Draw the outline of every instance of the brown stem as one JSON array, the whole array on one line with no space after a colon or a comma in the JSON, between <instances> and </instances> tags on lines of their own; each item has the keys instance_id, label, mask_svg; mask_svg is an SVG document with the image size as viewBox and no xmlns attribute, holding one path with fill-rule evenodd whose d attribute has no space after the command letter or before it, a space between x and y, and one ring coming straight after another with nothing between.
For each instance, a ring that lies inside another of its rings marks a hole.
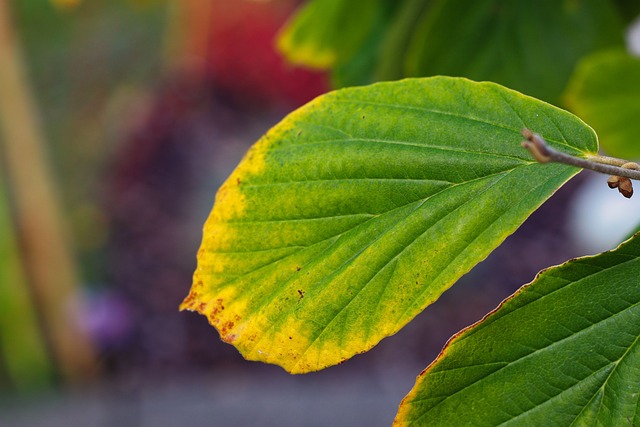
<instances>
[{"instance_id":1,"label":"brown stem","mask_svg":"<svg viewBox=\"0 0 640 427\"><path fill-rule=\"evenodd\" d=\"M637 164L625 160L602 156L590 156L586 158L575 157L566 153L556 150L548 145L541 136L527 129L523 129L522 134L527 140L522 142L523 147L527 148L536 160L542 163L551 162L561 163L610 175L632 179L636 180L640 180L640 171Z\"/></svg>"}]
</instances>

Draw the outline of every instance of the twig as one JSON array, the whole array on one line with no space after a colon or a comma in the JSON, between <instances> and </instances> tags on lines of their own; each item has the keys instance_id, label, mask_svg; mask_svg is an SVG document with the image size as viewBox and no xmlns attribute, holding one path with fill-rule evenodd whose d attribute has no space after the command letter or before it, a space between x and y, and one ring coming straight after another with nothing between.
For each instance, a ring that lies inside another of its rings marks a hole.
<instances>
[{"instance_id":1,"label":"twig","mask_svg":"<svg viewBox=\"0 0 640 427\"><path fill-rule=\"evenodd\" d=\"M533 132L528 129L522 129L522 135L527 139L522 142L522 146L528 150L538 162L542 163L553 162L565 164L606 174L611 175L608 181L609 188L618 188L619 192L629 199L633 194L633 189L630 179L640 180L640 166L636 163L620 159L605 156L593 155L583 158L573 156L550 147L540 135Z\"/></svg>"},{"instance_id":2,"label":"twig","mask_svg":"<svg viewBox=\"0 0 640 427\"><path fill-rule=\"evenodd\" d=\"M522 134L527 140L522 142L523 147L527 148L539 163L556 162L591 170L605 174L618 176L636 180L640 180L640 170L637 164L625 160L602 156L590 156L587 158L580 158L558 151L547 145L543 138L539 135L527 129L523 129ZM629 165L625 167L622 166Z\"/></svg>"}]
</instances>

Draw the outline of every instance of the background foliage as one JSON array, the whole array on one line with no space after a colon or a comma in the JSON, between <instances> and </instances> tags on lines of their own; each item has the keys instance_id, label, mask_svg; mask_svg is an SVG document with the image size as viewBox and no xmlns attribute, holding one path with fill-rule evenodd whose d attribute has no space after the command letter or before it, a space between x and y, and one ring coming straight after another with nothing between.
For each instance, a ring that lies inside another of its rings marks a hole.
<instances>
[{"instance_id":1,"label":"background foliage","mask_svg":"<svg viewBox=\"0 0 640 427\"><path fill-rule=\"evenodd\" d=\"M371 6L350 2L351 7L369 11L365 15L357 14L345 7L332 9L331 19L327 20L323 12L332 2L325 0L312 0L306 4L281 32L277 46L292 63L331 70L334 84L339 87L410 77L439 75L462 76L477 80L492 81L557 105L568 107L588 121L597 114L587 112L599 108L591 105L619 104L614 91L602 90L603 96L596 100L590 97L585 106L582 101L585 96L574 92L591 85L585 83L587 68L602 69L604 64L590 65L585 57L591 53L610 49L624 57L625 28L640 12L639 3L631 1L552 1L515 3L501 0L482 0L470 4L461 0L407 0L395 2L390 7L387 1L361 2ZM608 137L614 124L600 126L598 116L593 124L601 133L603 148L614 153L621 137ZM635 87L632 75L622 81L599 73L601 80L611 82L619 88ZM318 61L330 55L332 61ZM571 88L563 99L571 78ZM575 69L584 58L580 70ZM612 73L611 64L605 73ZM616 109L601 107L611 112ZM633 61L627 53L628 63Z\"/></svg>"}]
</instances>

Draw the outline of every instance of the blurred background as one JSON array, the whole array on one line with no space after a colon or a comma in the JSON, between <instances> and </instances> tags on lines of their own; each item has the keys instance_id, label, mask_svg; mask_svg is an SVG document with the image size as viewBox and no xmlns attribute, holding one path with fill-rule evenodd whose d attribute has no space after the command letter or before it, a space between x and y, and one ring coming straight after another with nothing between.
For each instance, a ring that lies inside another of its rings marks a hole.
<instances>
[{"instance_id":1,"label":"blurred background","mask_svg":"<svg viewBox=\"0 0 640 427\"><path fill-rule=\"evenodd\" d=\"M612 1L608 34L586 34L573 59L556 71L563 78L547 88L497 71L508 52L495 56L496 66L477 76L478 69L432 69L421 65L425 57L451 64L442 53L426 55L424 18L431 12L426 1L375 2L373 19L336 6L337 1L163 0L0 0L0 426L120 426L227 425L374 426L391 424L400 400L453 333L475 322L543 268L583 255L613 248L640 224L640 196L628 201L606 187L606 178L584 172L564 187L495 252L397 335L389 338L367 353L326 371L293 377L276 367L245 361L232 346L224 344L202 316L177 310L189 290L203 223L211 208L215 192L250 145L289 112L331 88L416 75L450 74L497 81L568 108L580 95L564 91L582 57L607 47L640 53L635 2ZM295 55L295 47L275 41L285 22L293 32L316 25L334 38L323 42L349 46L334 63L322 63ZM491 0L488 9L468 11L456 1L442 2L474 16L486 16L514 26L521 24L502 2ZM315 22L289 21L299 7L316 6ZM567 13L589 17L589 2L573 2ZM352 22L375 23L349 38ZM353 1L350 7L367 8L367 2ZM450 40L449 52L465 40Z\"/></svg>"}]
</instances>

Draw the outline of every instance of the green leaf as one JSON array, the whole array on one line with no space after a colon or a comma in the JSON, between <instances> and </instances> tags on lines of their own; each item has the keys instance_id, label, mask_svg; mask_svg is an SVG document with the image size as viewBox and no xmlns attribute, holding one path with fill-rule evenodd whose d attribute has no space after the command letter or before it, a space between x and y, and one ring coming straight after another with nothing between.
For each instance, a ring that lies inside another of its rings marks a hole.
<instances>
[{"instance_id":1,"label":"green leaf","mask_svg":"<svg viewBox=\"0 0 640 427\"><path fill-rule=\"evenodd\" d=\"M378 65L380 61L393 60L390 54L401 55L404 49L398 45L403 40L397 40L399 31L396 15L407 14L406 5L417 1L425 5L425 0L411 0L409 1L383 2L375 20L371 23L372 27L369 34L352 54L343 56L341 60L333 66L331 74L333 87L338 88L375 83L380 80ZM352 25L361 25L356 14L349 17L345 17L345 21L349 21L349 26L342 28L341 32L350 31ZM343 47L342 43L338 41L338 47ZM359 13L354 10L350 13ZM392 27L391 22L395 22ZM396 46L400 49L395 50Z\"/></svg>"},{"instance_id":2,"label":"green leaf","mask_svg":"<svg viewBox=\"0 0 640 427\"><path fill-rule=\"evenodd\" d=\"M405 77L404 72L404 63L408 48L414 35L416 28L428 7L430 6L432 0L406 0L401 6L397 14L391 21L388 29L385 33L383 41L380 48L380 52L375 72L375 77L377 81L392 80L396 80Z\"/></svg>"},{"instance_id":3,"label":"green leaf","mask_svg":"<svg viewBox=\"0 0 640 427\"><path fill-rule=\"evenodd\" d=\"M640 159L640 145L637 140L640 133L640 77L640 58L630 56L626 51L620 49L596 53L584 59L576 70L565 96L565 103L571 110L590 123L599 135L603 148L608 154L618 157Z\"/></svg>"},{"instance_id":4,"label":"green leaf","mask_svg":"<svg viewBox=\"0 0 640 427\"><path fill-rule=\"evenodd\" d=\"M278 48L288 61L294 64L303 65L313 68L326 69L342 64L357 54L360 48L366 45L368 38L372 36L379 20L385 16L389 4L384 0L311 0L303 6L285 26L279 35L277 41Z\"/></svg>"},{"instance_id":5,"label":"green leaf","mask_svg":"<svg viewBox=\"0 0 640 427\"><path fill-rule=\"evenodd\" d=\"M618 14L610 2L598 0L574 1L543 0L532 2L516 2L504 0L436 0L428 10L414 37L406 58L407 76L457 75L479 80L490 80L534 96L553 102L558 100L578 60L585 54L600 48L623 44L622 28Z\"/></svg>"},{"instance_id":6,"label":"green leaf","mask_svg":"<svg viewBox=\"0 0 640 427\"><path fill-rule=\"evenodd\" d=\"M630 426L640 425L638 406L640 378L640 289L637 282L640 271L640 240L637 236L613 251L590 257L577 259L541 272L534 282L522 288L482 321L458 334L450 341L437 359L419 377L413 389L400 405L395 425L458 426L460 420L469 425L530 425Z\"/></svg>"},{"instance_id":7,"label":"green leaf","mask_svg":"<svg viewBox=\"0 0 640 427\"><path fill-rule=\"evenodd\" d=\"M614 0L614 3L618 9L622 19L624 23L629 23L640 15L640 1L636 0Z\"/></svg>"},{"instance_id":8,"label":"green leaf","mask_svg":"<svg viewBox=\"0 0 640 427\"><path fill-rule=\"evenodd\" d=\"M379 21L376 26L370 37L366 38L363 43L355 53L340 63L335 65L332 69L331 74L331 83L334 88L338 88L361 85L370 84L375 82L374 75L375 66L382 39L382 35L386 26L385 22Z\"/></svg>"},{"instance_id":9,"label":"green leaf","mask_svg":"<svg viewBox=\"0 0 640 427\"><path fill-rule=\"evenodd\" d=\"M560 164L537 164L521 146L520 130L526 127L542 134L554 147L578 156L598 151L595 133L576 117L560 109L492 83L478 83L459 78L437 77L401 81L341 90L325 94L288 116L252 147L218 193L212 213L206 223L192 290L180 308L202 312L219 331L222 339L235 345L246 358L278 364L291 372L299 373L322 369L370 349L383 338L396 332L496 247L526 219L529 214L579 170Z\"/></svg>"}]
</instances>

